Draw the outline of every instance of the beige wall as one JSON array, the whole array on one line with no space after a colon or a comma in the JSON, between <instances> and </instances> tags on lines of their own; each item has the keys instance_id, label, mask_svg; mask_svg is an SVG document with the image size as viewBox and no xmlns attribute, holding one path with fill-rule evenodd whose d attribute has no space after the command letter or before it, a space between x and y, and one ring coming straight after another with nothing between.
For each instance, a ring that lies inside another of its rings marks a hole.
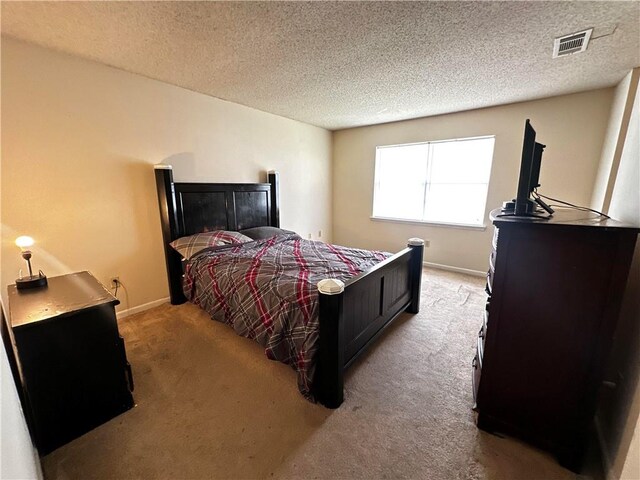
<instances>
[{"instance_id":1,"label":"beige wall","mask_svg":"<svg viewBox=\"0 0 640 480\"><path fill-rule=\"evenodd\" d=\"M9 363L4 341L0 341L0 475L0 479L31 479L42 478L38 454L32 442ZM5 321L5 311L4 306L0 300L0 321ZM2 174L1 155L0 157L0 186ZM0 249L0 266L2 258L2 249ZM0 194L0 211L2 204L2 199ZM0 238L2 230L2 225L0 221ZM4 336L4 325L2 328Z\"/></svg>"},{"instance_id":2,"label":"beige wall","mask_svg":"<svg viewBox=\"0 0 640 480\"><path fill-rule=\"evenodd\" d=\"M408 237L417 236L430 240L431 244L425 252L425 259L429 262L479 271L486 271L492 231L489 227L485 231L371 220L375 153L375 146L486 135L496 135L496 141L487 204L487 225L489 211L516 195L525 118L530 118L537 131L539 140L547 145L543 159L541 173L541 192L573 203L589 205L611 103L613 88L587 92L535 101L380 125L343 130L334 133L334 176L333 191L334 239L336 243L369 248L379 248L394 251L402 247Z\"/></svg>"},{"instance_id":3,"label":"beige wall","mask_svg":"<svg viewBox=\"0 0 640 480\"><path fill-rule=\"evenodd\" d=\"M636 248L611 355L608 378L616 382L616 389L604 390L597 417L605 459L608 464L608 479L640 479L640 247L640 241ZM612 116L607 136L621 141L616 168L612 173L612 179L602 179L609 187L610 206L607 213L617 219L640 226L640 93L638 87L637 76L640 70L636 69L621 82L616 91L616 100L620 103L613 110L629 112L624 123L618 117ZM610 165L611 158L607 153L608 140L603 149L601 164Z\"/></svg>"},{"instance_id":4,"label":"beige wall","mask_svg":"<svg viewBox=\"0 0 640 480\"><path fill-rule=\"evenodd\" d=\"M281 174L281 224L305 236L323 231L323 238L331 239L331 134L326 130L220 100L95 63L4 38L2 42L2 292L15 278L23 265L13 241L18 234L28 234L35 238L34 265L52 275L87 269L104 282L118 274L126 289L121 298L125 309L155 301L168 295L157 203L152 165L164 161L174 164L176 180L223 182L253 182L266 180L265 171L276 168Z\"/></svg>"}]
</instances>

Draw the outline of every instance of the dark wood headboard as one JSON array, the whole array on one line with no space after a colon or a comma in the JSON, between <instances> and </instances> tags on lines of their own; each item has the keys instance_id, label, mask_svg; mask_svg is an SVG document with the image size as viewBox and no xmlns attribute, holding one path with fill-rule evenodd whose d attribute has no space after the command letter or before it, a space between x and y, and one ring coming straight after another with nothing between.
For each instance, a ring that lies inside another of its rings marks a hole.
<instances>
[{"instance_id":1,"label":"dark wood headboard","mask_svg":"<svg viewBox=\"0 0 640 480\"><path fill-rule=\"evenodd\" d=\"M180 237L213 230L230 230L235 231L260 226L280 227L279 214L279 172L267 172L268 183L174 183L171 165L157 165L154 167L161 219L162 231L169 282L171 304L180 304L186 301L182 289L182 257L169 245L172 241Z\"/></svg>"}]
</instances>

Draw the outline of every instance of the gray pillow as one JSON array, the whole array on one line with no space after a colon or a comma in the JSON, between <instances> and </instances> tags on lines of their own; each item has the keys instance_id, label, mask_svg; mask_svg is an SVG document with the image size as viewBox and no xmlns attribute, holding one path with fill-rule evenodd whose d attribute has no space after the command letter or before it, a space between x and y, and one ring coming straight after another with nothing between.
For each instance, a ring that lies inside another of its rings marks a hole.
<instances>
[{"instance_id":1,"label":"gray pillow","mask_svg":"<svg viewBox=\"0 0 640 480\"><path fill-rule=\"evenodd\" d=\"M295 232L274 227L270 226L262 226L241 230L238 232L254 240L259 240L281 235L295 234Z\"/></svg>"}]
</instances>

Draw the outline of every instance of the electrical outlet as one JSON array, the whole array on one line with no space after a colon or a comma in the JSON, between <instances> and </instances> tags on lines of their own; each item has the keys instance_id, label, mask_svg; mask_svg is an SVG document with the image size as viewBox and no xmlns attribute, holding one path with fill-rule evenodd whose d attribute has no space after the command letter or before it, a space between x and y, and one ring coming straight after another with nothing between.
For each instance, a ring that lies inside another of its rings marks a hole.
<instances>
[{"instance_id":1,"label":"electrical outlet","mask_svg":"<svg viewBox=\"0 0 640 480\"><path fill-rule=\"evenodd\" d=\"M113 289L121 283L119 277L120 276L114 276L110 279L111 281L111 285Z\"/></svg>"},{"instance_id":2,"label":"electrical outlet","mask_svg":"<svg viewBox=\"0 0 640 480\"><path fill-rule=\"evenodd\" d=\"M308 233L308 239L312 239L312 234L310 233Z\"/></svg>"},{"instance_id":3,"label":"electrical outlet","mask_svg":"<svg viewBox=\"0 0 640 480\"><path fill-rule=\"evenodd\" d=\"M318 238L321 238L322 236L322 230L319 230L318 233Z\"/></svg>"},{"instance_id":4,"label":"electrical outlet","mask_svg":"<svg viewBox=\"0 0 640 480\"><path fill-rule=\"evenodd\" d=\"M426 248L430 247L430 240L424 240L424 244L425 248Z\"/></svg>"}]
</instances>

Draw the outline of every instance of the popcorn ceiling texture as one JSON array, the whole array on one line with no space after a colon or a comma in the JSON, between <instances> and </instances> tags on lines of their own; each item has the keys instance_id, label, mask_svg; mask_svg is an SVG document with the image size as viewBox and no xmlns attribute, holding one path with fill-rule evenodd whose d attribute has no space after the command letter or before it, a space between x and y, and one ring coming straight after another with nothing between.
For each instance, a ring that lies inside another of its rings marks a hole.
<instances>
[{"instance_id":1,"label":"popcorn ceiling texture","mask_svg":"<svg viewBox=\"0 0 640 480\"><path fill-rule=\"evenodd\" d=\"M485 107L611 86L619 82L630 69L640 64L640 2L161 2L2 2L2 34L93 60L202 93L333 130ZM552 60L553 38L595 26L594 37L586 53Z\"/></svg>"}]
</instances>

